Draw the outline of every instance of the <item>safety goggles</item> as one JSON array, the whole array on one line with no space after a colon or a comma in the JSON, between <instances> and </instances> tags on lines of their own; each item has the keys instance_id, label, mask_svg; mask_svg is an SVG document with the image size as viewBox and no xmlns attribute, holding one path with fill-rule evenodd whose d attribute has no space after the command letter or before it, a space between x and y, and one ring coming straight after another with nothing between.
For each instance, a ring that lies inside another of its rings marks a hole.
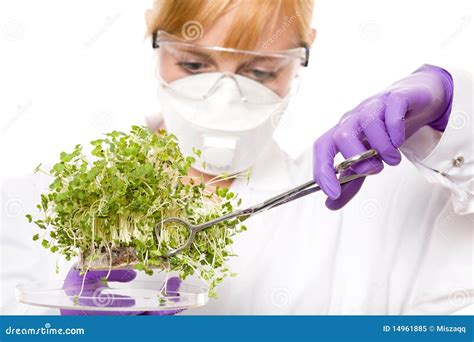
<instances>
[{"instance_id":1,"label":"safety goggles","mask_svg":"<svg viewBox=\"0 0 474 342\"><path fill-rule=\"evenodd\" d=\"M173 90L190 99L202 99L211 95L216 90L223 79L230 79L234 81L242 96L242 101L247 101L252 98L252 94L246 92L245 87L241 87L239 83L240 77L244 77L260 84L275 92L279 97L286 97L294 87L294 83L300 66L308 66L309 50L306 46L288 50L267 52L243 50L229 48L198 45L178 38L163 31L157 31L153 36L153 47L157 52L157 76L162 85ZM211 78L212 82L190 92L183 93L181 87L175 87L176 81L195 75L205 73L215 73L221 76Z\"/></svg>"}]
</instances>

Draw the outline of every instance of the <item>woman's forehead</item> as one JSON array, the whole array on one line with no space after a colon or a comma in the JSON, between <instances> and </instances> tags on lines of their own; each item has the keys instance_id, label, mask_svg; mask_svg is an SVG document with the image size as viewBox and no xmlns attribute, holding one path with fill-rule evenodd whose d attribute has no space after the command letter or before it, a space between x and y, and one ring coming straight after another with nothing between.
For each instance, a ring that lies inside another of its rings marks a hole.
<instances>
[{"instance_id":1,"label":"woman's forehead","mask_svg":"<svg viewBox=\"0 0 474 342\"><path fill-rule=\"evenodd\" d=\"M205 46L215 46L265 52L280 51L295 48L301 46L301 42L296 31L296 26L294 22L298 19L296 15L290 17L279 11L260 19L260 25L256 24L249 28L247 20L242 20L242 9L237 4L221 15L212 23L204 27L203 26L197 27L201 31L197 39L193 39L192 43Z\"/></svg>"}]
</instances>

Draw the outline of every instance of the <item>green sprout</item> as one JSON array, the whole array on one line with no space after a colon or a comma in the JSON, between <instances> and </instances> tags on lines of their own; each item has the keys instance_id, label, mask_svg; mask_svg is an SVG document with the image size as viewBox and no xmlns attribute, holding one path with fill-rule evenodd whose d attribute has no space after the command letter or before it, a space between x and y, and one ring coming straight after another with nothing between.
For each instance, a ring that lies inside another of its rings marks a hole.
<instances>
[{"instance_id":1,"label":"green sprout","mask_svg":"<svg viewBox=\"0 0 474 342\"><path fill-rule=\"evenodd\" d=\"M229 213L240 202L235 194L222 187L210 191L202 180L187 176L195 160L194 156L182 156L175 136L162 131L154 133L145 127L133 126L129 134L115 131L105 134L103 138L91 142L93 157L87 158L78 144L71 153L62 152L58 163L53 166L50 172L53 180L49 187L49 192L41 195L41 201L37 206L42 216L37 219L27 214L27 221L33 221L41 231L32 237L53 253L57 252L68 260L78 256L90 262L81 264L83 273L95 261L105 255L110 263L109 274L117 259L151 275L154 269L178 272L181 279L196 273L209 287L213 296L215 286L227 276L233 275L224 264L233 253L230 248L234 234L245 230L238 219L223 222L197 234L193 244L175 256L164 258L165 253L183 241L186 232L176 229L160 235L159 240L155 235L155 225L167 217L180 217L193 224L202 223ZM35 172L43 172L39 165Z\"/></svg>"}]
</instances>

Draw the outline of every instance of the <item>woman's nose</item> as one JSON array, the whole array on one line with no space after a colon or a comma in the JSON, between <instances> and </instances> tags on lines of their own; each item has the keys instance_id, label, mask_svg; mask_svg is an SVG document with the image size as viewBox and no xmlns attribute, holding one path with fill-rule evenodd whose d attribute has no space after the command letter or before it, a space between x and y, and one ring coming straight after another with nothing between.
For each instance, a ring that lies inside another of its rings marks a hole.
<instances>
[{"instance_id":1,"label":"woman's nose","mask_svg":"<svg viewBox=\"0 0 474 342\"><path fill-rule=\"evenodd\" d=\"M239 69L239 65L238 61L230 59L225 60L219 61L217 67L218 67L218 71L224 73L230 73L235 74L237 73Z\"/></svg>"}]
</instances>

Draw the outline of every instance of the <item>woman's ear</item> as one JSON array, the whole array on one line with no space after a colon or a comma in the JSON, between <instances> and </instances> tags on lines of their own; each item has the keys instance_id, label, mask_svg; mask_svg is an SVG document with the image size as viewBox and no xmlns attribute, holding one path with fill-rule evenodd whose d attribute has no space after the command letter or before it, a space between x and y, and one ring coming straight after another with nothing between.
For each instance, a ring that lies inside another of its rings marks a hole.
<instances>
[{"instance_id":1,"label":"woman's ear","mask_svg":"<svg viewBox=\"0 0 474 342\"><path fill-rule=\"evenodd\" d=\"M310 42L309 47L311 48L313 44L317 34L317 32L315 28L312 28L310 34Z\"/></svg>"}]
</instances>

